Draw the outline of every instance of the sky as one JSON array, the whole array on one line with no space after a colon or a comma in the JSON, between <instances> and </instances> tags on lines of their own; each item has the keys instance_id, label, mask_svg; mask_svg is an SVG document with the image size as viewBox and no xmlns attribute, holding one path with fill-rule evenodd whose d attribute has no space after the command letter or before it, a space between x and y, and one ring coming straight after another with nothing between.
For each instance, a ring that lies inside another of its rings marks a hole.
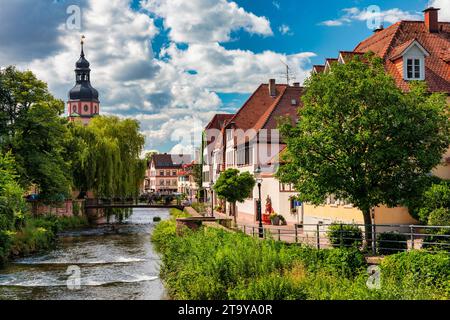
<instances>
[{"instance_id":1,"label":"sky","mask_svg":"<svg viewBox=\"0 0 450 320\"><path fill-rule=\"evenodd\" d=\"M86 35L85 54L91 65L91 83L100 92L101 114L132 118L140 121L142 133L146 136L145 150L176 153L189 153L200 144L202 129L216 113L235 113L261 83L267 83L270 78L276 78L278 83L286 83L285 63L289 65L293 81L302 83L308 76L313 64L323 64L325 58L337 57L339 50L353 50L358 43L371 35L375 26L382 24L386 27L400 20L423 20L422 10L428 5L440 7L440 21L450 21L450 0L339 0L311 1L307 0L54 0L0 0L0 67L14 65L21 70L30 70L49 84L50 91L57 97L66 101L68 92L75 84L74 65L80 54L80 36Z\"/></svg>"}]
</instances>

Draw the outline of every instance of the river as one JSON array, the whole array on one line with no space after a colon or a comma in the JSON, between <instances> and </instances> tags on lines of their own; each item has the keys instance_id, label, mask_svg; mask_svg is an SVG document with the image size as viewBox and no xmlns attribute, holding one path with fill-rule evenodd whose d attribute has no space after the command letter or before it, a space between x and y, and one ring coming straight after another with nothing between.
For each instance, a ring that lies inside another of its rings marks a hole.
<instances>
[{"instance_id":1,"label":"river","mask_svg":"<svg viewBox=\"0 0 450 320\"><path fill-rule=\"evenodd\" d=\"M114 228L109 225L93 228L62 233L56 246L53 250L46 253L17 260L0 270L0 300L160 300L165 298L165 291L159 276L160 260L150 241L150 236L154 226L153 218L157 216L166 219L169 215L169 211L165 209L134 209L133 214L122 224Z\"/></svg>"}]
</instances>

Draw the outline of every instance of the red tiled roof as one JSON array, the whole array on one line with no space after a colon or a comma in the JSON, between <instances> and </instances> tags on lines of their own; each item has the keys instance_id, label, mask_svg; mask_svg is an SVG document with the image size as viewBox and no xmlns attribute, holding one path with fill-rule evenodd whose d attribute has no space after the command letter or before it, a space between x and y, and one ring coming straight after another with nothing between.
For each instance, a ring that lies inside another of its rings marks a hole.
<instances>
[{"instance_id":1,"label":"red tiled roof","mask_svg":"<svg viewBox=\"0 0 450 320\"><path fill-rule=\"evenodd\" d=\"M303 89L302 87L294 87L283 84L276 85L276 96L271 96L269 92L269 84L262 84L245 103L242 107L230 121L236 129L241 129L245 131L253 129L257 132L262 129L275 129L277 126L277 118L281 116L288 116L293 119L297 119L297 111L301 104L301 99L300 99ZM238 144L243 143L243 141L238 141ZM295 105L293 105L293 100L295 100Z\"/></svg>"},{"instance_id":2,"label":"red tiled roof","mask_svg":"<svg viewBox=\"0 0 450 320\"><path fill-rule=\"evenodd\" d=\"M222 129L226 121L230 120L234 115L232 114L216 114L206 127L206 129Z\"/></svg>"},{"instance_id":3,"label":"red tiled roof","mask_svg":"<svg viewBox=\"0 0 450 320\"><path fill-rule=\"evenodd\" d=\"M413 38L398 46L394 48L390 54L389 59L392 61L394 61L402 56L403 53L415 42L419 43L422 47L423 47L417 40L416 38Z\"/></svg>"},{"instance_id":4,"label":"red tiled roof","mask_svg":"<svg viewBox=\"0 0 450 320\"><path fill-rule=\"evenodd\" d=\"M365 54L361 52L349 51L340 51L340 56L344 63L345 63L352 60L355 56L361 56Z\"/></svg>"},{"instance_id":5,"label":"red tiled roof","mask_svg":"<svg viewBox=\"0 0 450 320\"><path fill-rule=\"evenodd\" d=\"M425 58L425 79L431 92L444 92L450 94L450 68L449 64L446 60L450 54L450 23L439 23L439 32L435 33L429 33L423 21L401 21L377 33L360 43L355 49L355 51L367 52L372 51L385 60L385 66L387 71L394 77L397 84L402 90L409 90L408 82L403 79L403 75L397 67L390 57L395 57L396 54L416 40L430 53L430 56Z\"/></svg>"},{"instance_id":6,"label":"red tiled roof","mask_svg":"<svg viewBox=\"0 0 450 320\"><path fill-rule=\"evenodd\" d=\"M314 64L313 69L316 73L320 73L324 72L325 66L323 65L315 65Z\"/></svg>"},{"instance_id":7,"label":"red tiled roof","mask_svg":"<svg viewBox=\"0 0 450 320\"><path fill-rule=\"evenodd\" d=\"M283 95L276 105L269 109L270 110L270 114L267 118L263 117L264 121L264 125L260 128L269 129L276 129L278 126L277 120L281 117L288 117L294 121L298 119L298 110L302 105L301 97L303 93L303 87L287 87ZM295 99L295 105L293 102Z\"/></svg>"},{"instance_id":8,"label":"red tiled roof","mask_svg":"<svg viewBox=\"0 0 450 320\"><path fill-rule=\"evenodd\" d=\"M337 62L339 60L336 58L327 58L326 60L326 64L327 63L331 65L333 62Z\"/></svg>"},{"instance_id":9,"label":"red tiled roof","mask_svg":"<svg viewBox=\"0 0 450 320\"><path fill-rule=\"evenodd\" d=\"M259 119L263 116L267 109L271 107L284 91L287 85L276 85L276 96L271 96L269 92L269 84L261 84L258 88L250 97L244 104L241 108L234 116L229 122L233 122L236 127L237 128L245 130L254 128Z\"/></svg>"},{"instance_id":10,"label":"red tiled roof","mask_svg":"<svg viewBox=\"0 0 450 320\"><path fill-rule=\"evenodd\" d=\"M450 63L450 47L448 51L449 52L443 52L442 55L442 60L447 63Z\"/></svg>"}]
</instances>

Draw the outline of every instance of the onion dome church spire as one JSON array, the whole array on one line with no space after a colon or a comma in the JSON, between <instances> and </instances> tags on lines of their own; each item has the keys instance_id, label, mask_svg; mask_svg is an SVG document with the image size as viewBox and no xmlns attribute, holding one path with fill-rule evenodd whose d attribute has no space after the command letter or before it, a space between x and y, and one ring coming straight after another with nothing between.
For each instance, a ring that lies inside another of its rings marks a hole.
<instances>
[{"instance_id":1,"label":"onion dome church spire","mask_svg":"<svg viewBox=\"0 0 450 320\"><path fill-rule=\"evenodd\" d=\"M81 120L86 126L94 116L99 115L100 109L99 94L97 90L93 88L90 82L90 63L86 59L84 51L84 45L85 37L82 35L81 42L81 52L79 60L76 63L75 76L76 74L76 85L70 90L69 95L68 107L69 119L71 121Z\"/></svg>"}]
</instances>

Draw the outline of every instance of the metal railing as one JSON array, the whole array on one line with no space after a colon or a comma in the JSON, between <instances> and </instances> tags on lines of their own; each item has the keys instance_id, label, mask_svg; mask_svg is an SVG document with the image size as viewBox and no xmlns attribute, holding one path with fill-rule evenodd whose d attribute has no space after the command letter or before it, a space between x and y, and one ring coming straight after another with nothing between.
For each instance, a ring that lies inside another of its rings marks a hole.
<instances>
[{"instance_id":1,"label":"metal railing","mask_svg":"<svg viewBox=\"0 0 450 320\"><path fill-rule=\"evenodd\" d=\"M366 234L366 225L360 224L346 224L303 224L292 226L263 226L263 232L264 238L290 243L305 244L320 249L343 247L356 247L361 248L366 245L371 248L373 255L382 255L412 250L424 250L432 252L439 250L450 252L450 226L394 225L395 224L375 225L370 225L370 233ZM256 225L243 225L235 227L240 231L251 236L258 237L260 228Z\"/></svg>"}]
</instances>

